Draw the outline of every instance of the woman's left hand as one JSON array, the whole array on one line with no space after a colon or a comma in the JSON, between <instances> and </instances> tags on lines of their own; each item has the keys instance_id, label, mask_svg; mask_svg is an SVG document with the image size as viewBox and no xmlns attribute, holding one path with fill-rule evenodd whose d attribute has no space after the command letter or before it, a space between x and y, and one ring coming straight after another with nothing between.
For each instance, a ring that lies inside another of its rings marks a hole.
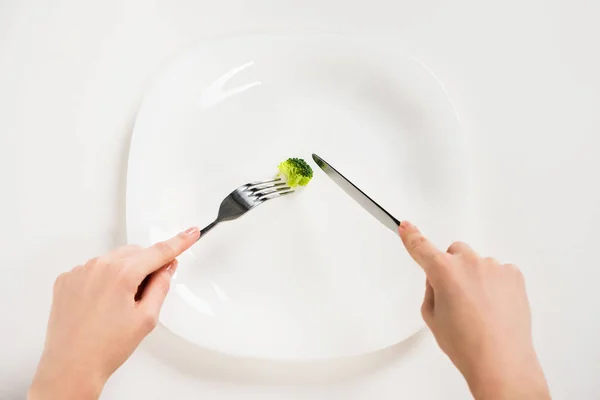
<instances>
[{"instance_id":1,"label":"woman's left hand","mask_svg":"<svg viewBox=\"0 0 600 400\"><path fill-rule=\"evenodd\" d=\"M115 370L120 367L136 348L145 336L153 330L157 323L159 313L170 286L171 277L177 266L176 258L198 240L200 233L197 228L191 228L166 241L157 243L150 247L126 246L100 257L92 259L84 265L75 267L69 272L62 274L56 279L44 350L29 393L29 400L46 399L97 399L105 383Z\"/></svg>"}]
</instances>

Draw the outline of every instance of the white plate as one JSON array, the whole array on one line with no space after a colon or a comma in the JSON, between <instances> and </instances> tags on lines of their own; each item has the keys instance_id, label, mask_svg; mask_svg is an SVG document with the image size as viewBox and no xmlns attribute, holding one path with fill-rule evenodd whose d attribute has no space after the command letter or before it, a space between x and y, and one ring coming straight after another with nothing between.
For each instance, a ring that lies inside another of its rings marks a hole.
<instances>
[{"instance_id":1,"label":"white plate","mask_svg":"<svg viewBox=\"0 0 600 400\"><path fill-rule=\"evenodd\" d=\"M329 180L309 158L313 151L325 158L392 213L417 223L440 244L453 240L465 210L464 153L454 110L442 86L421 64L395 49L328 35L257 35L219 40L197 47L174 61L148 91L136 121L129 160L127 199L128 241L148 245L194 224L203 225L212 221L223 198L239 185L275 175L277 163L289 157L301 157L312 163L316 173L310 185L297 194L263 204L239 220L218 226L180 259L180 265L159 320L172 332L200 346L234 355L278 359L307 359L349 356L378 350L407 338L421 328L420 305L425 286L423 272L407 257L398 237L364 211Z\"/></svg>"}]
</instances>

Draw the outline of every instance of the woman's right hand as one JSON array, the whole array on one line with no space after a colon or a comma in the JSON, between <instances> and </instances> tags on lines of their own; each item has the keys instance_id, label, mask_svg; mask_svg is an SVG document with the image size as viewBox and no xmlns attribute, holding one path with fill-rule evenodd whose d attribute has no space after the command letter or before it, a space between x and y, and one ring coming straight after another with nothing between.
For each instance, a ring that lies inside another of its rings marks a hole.
<instances>
[{"instance_id":1,"label":"woman's right hand","mask_svg":"<svg viewBox=\"0 0 600 400\"><path fill-rule=\"evenodd\" d=\"M530 310L523 275L515 265L503 265L491 258L481 258L466 244L459 242L453 243L446 252L442 252L424 237L415 226L407 222L401 222L399 233L408 252L423 269L427 276L425 297L422 308L422 315L441 348L465 377L475 398L488 400L521 399L550 399L549 390L532 342Z\"/></svg>"}]
</instances>

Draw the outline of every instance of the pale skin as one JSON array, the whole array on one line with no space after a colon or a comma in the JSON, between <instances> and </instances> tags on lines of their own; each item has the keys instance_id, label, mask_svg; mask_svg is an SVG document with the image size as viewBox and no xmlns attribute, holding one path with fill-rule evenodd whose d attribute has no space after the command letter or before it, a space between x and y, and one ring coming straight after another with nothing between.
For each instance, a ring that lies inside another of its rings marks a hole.
<instances>
[{"instance_id":1,"label":"pale skin","mask_svg":"<svg viewBox=\"0 0 600 400\"><path fill-rule=\"evenodd\" d=\"M160 310L169 289L171 277L177 266L176 258L198 240L200 234L198 228L191 228L170 239L147 248L132 246L122 247L59 276L56 281L45 346L28 395L28 400L65 399L97 399L109 377L122 365L157 323ZM466 243L454 242L446 252L441 251L425 238L414 225L404 221L398 230L406 249L427 276L422 315L441 348L464 376L475 399L480 400L550 400L549 391L532 343L530 310L522 274L515 265L503 265L491 258L481 258Z\"/></svg>"}]
</instances>

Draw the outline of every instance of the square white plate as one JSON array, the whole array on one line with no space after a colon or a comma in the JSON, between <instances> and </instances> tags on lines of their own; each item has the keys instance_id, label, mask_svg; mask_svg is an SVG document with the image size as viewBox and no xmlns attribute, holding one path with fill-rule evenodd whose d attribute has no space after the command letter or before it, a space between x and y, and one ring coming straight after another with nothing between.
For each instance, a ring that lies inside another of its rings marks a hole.
<instances>
[{"instance_id":1,"label":"square white plate","mask_svg":"<svg viewBox=\"0 0 600 400\"><path fill-rule=\"evenodd\" d=\"M301 157L312 163L310 153L317 152L398 218L414 220L441 244L455 239L466 211L466 177L463 143L454 109L440 82L417 61L392 48L333 35L252 35L212 41L193 49L173 61L148 91L135 124L128 170L127 199L128 241L148 246L193 224L204 226L213 220L222 199L238 185L274 176L278 163L289 157ZM308 359L350 356L381 349L405 339L421 328L420 305L425 286L423 273L406 255L399 239L342 192L313 164L315 175L309 186L293 195L267 202L237 221L219 225L180 258L180 266L159 319L170 331L200 346L239 356L281 359Z\"/></svg>"}]
</instances>

